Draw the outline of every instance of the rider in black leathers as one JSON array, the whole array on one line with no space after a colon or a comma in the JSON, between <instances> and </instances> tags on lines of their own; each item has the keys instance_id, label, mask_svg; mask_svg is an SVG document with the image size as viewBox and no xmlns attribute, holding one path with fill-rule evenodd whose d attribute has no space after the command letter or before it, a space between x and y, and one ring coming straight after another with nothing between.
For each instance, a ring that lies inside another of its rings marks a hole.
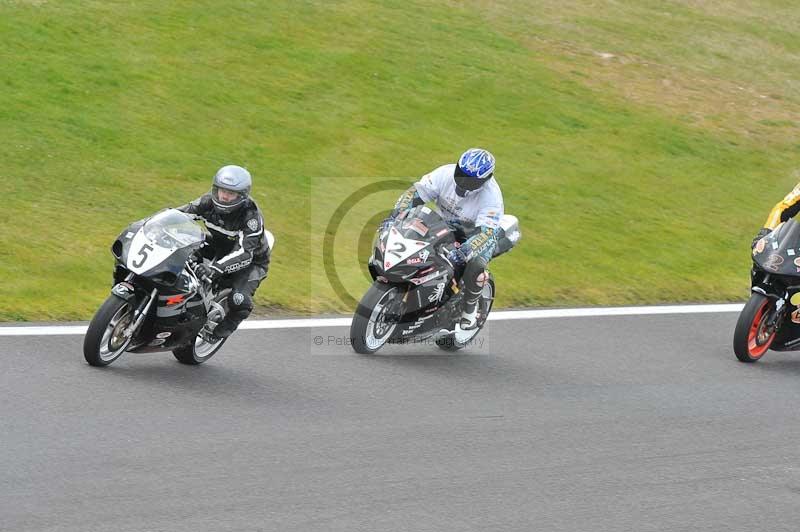
<instances>
[{"instance_id":1,"label":"rider in black leathers","mask_svg":"<svg viewBox=\"0 0 800 532\"><path fill-rule=\"evenodd\" d=\"M261 211L250 195L252 180L248 170L234 165L221 167L214 177L211 191L190 203L177 209L203 220L212 237L209 246L203 249L203 255L212 261L210 265L204 267L202 273L214 281L218 288L232 287L228 302L229 313L214 329L212 335L217 338L227 338L252 311L254 293L267 274L271 251Z\"/></svg>"}]
</instances>

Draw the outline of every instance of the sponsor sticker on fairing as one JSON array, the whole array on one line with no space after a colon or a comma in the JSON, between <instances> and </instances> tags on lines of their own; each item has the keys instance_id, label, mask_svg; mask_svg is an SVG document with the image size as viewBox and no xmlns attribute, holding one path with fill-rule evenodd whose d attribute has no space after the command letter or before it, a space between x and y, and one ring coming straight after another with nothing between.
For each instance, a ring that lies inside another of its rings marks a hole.
<instances>
[{"instance_id":1,"label":"sponsor sticker on fairing","mask_svg":"<svg viewBox=\"0 0 800 532\"><path fill-rule=\"evenodd\" d=\"M445 282L441 282L436 285L433 293L428 297L428 301L432 303L440 301L442 297L444 292Z\"/></svg>"},{"instance_id":2,"label":"sponsor sticker on fairing","mask_svg":"<svg viewBox=\"0 0 800 532\"><path fill-rule=\"evenodd\" d=\"M420 278L413 278L409 280L414 284L417 285L423 284L429 281L446 273L447 272L441 271L435 272Z\"/></svg>"},{"instance_id":3,"label":"sponsor sticker on fairing","mask_svg":"<svg viewBox=\"0 0 800 532\"><path fill-rule=\"evenodd\" d=\"M782 256L778 254L772 254L767 259L764 264L764 268L768 269L772 271L778 271L781 265L783 264L784 260ZM795 263L797 266L797 259L795 259Z\"/></svg>"},{"instance_id":4,"label":"sponsor sticker on fairing","mask_svg":"<svg viewBox=\"0 0 800 532\"><path fill-rule=\"evenodd\" d=\"M423 237L428 233L428 227L424 225L421 220L415 219L410 222L407 225L408 228L414 231L418 234Z\"/></svg>"}]
</instances>

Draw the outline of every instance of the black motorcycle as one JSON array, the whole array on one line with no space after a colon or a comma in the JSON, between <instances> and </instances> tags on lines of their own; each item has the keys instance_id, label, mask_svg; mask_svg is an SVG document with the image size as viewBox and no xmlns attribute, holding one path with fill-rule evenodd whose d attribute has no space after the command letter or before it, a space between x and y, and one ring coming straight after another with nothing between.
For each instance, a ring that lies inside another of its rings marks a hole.
<instances>
[{"instance_id":1,"label":"black motorcycle","mask_svg":"<svg viewBox=\"0 0 800 532\"><path fill-rule=\"evenodd\" d=\"M750 363L758 361L770 349L777 351L800 350L800 223L791 218L757 242L753 248L753 267L751 273L752 294L739 316L734 333L733 345L736 356L740 361Z\"/></svg>"},{"instance_id":2,"label":"black motorcycle","mask_svg":"<svg viewBox=\"0 0 800 532\"><path fill-rule=\"evenodd\" d=\"M351 323L350 336L353 349L360 354L373 354L387 343L401 343L431 339L442 349L451 351L461 349L472 341L482 328L491 310L495 295L494 277L489 273L479 301L477 328L462 331L459 325L463 296L463 284L458 279L462 272L448 260L448 253L456 244L455 234L436 212L425 206L418 206L386 228L378 232L368 266L373 283L361 300ZM520 233L516 217L507 215L502 218L494 257L506 252L518 242Z\"/></svg>"},{"instance_id":3,"label":"black motorcycle","mask_svg":"<svg viewBox=\"0 0 800 532\"><path fill-rule=\"evenodd\" d=\"M213 328L226 316L229 288L217 292L211 281L196 267L204 260L199 252L206 243L207 233L191 216L175 209L166 209L147 219L128 226L114 241L111 250L116 260L112 292L96 313L88 328L84 341L84 357L91 366L107 366L125 352L145 353L170 350L179 362L194 365L208 361L226 342L212 336Z\"/></svg>"}]
</instances>

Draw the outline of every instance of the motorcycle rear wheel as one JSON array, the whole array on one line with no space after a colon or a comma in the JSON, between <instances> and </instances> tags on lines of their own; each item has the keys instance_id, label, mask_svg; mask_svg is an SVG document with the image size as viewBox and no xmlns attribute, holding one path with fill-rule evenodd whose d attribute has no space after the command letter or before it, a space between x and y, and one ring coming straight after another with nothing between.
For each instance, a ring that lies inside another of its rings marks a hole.
<instances>
[{"instance_id":1,"label":"motorcycle rear wheel","mask_svg":"<svg viewBox=\"0 0 800 532\"><path fill-rule=\"evenodd\" d=\"M199 365L209 360L222 346L226 342L227 338L218 341L213 343L208 342L198 334L193 343L174 349L172 352L175 358L181 363L189 365Z\"/></svg>"},{"instance_id":2,"label":"motorcycle rear wheel","mask_svg":"<svg viewBox=\"0 0 800 532\"><path fill-rule=\"evenodd\" d=\"M190 365L199 365L209 360L223 345L227 341L227 337L212 343L207 341L203 334L198 333L194 340L191 344L179 347L172 351L173 355L180 363ZM215 298L218 307L209 314L208 319L216 323L221 322L224 318L228 311L227 305L225 302L230 290L224 290L218 294Z\"/></svg>"},{"instance_id":3,"label":"motorcycle rear wheel","mask_svg":"<svg viewBox=\"0 0 800 532\"><path fill-rule=\"evenodd\" d=\"M469 330L459 331L436 340L436 344L441 350L453 352L457 351L467 346L476 337L483 327L492 308L495 295L495 285L493 277L490 276L489 280L483 289L479 303L478 319L476 328ZM456 317L457 323L461 317Z\"/></svg>"}]
</instances>

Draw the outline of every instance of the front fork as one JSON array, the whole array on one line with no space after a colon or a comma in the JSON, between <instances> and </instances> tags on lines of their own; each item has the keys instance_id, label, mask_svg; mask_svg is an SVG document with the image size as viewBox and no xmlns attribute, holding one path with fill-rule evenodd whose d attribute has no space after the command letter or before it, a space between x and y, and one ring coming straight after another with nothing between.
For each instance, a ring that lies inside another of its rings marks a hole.
<instances>
[{"instance_id":1,"label":"front fork","mask_svg":"<svg viewBox=\"0 0 800 532\"><path fill-rule=\"evenodd\" d=\"M157 296L157 290L155 287L150 294L144 297L135 310L133 318L131 323L123 334L130 339L136 333L143 322ZM131 282L133 278L133 274L129 274L124 280L116 284L112 289L112 293L129 302L135 301L135 287Z\"/></svg>"},{"instance_id":2,"label":"front fork","mask_svg":"<svg viewBox=\"0 0 800 532\"><path fill-rule=\"evenodd\" d=\"M752 286L751 291L762 295L775 301L775 307L768 317L765 325L770 334L774 331L778 330L784 321L786 313L786 306L789 296L788 292L784 291L781 295L776 294L774 287L770 283L770 275L758 271L754 269L751 273Z\"/></svg>"},{"instance_id":3,"label":"front fork","mask_svg":"<svg viewBox=\"0 0 800 532\"><path fill-rule=\"evenodd\" d=\"M401 323L403 320L409 294L410 292L407 286L405 290L402 294L402 297L394 297L387 305L387 307L384 313L384 318L387 323Z\"/></svg>"}]
</instances>

